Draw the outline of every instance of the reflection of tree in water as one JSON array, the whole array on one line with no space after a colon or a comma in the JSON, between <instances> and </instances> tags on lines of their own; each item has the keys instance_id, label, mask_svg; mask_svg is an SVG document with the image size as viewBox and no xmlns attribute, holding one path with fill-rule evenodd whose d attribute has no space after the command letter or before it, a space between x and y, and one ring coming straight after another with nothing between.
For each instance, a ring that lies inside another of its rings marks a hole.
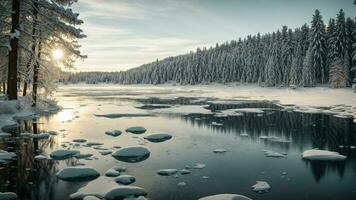
<instances>
[{"instance_id":1,"label":"reflection of tree in water","mask_svg":"<svg viewBox=\"0 0 356 200\"><path fill-rule=\"evenodd\" d=\"M343 176L346 166L349 165L356 173L356 165L355 150L348 148L339 148L340 145L347 147L352 145L356 145L356 128L351 119L337 118L329 115L301 113L288 111L282 111L270 104L263 105L264 104L254 104L254 107L269 108L262 116L255 113L245 113L241 116L215 117L212 115L188 115L181 118L193 126L204 127L212 129L219 134L238 134L245 133L249 134L249 138L254 142L263 142L267 147L271 147L280 151L287 151L293 148L301 152L305 150L315 148L337 151L348 157L346 161L342 162L305 162L309 166L316 180L320 181L325 174L332 171L337 172L340 177ZM258 138L262 135L271 136L276 136L291 141L291 143L275 142L267 140L262 140ZM220 108L213 108L217 110L236 108L236 105L224 106ZM223 123L223 127L210 126L213 121L219 122ZM249 107L252 105L238 105L239 108Z\"/></svg>"},{"instance_id":2,"label":"reflection of tree in water","mask_svg":"<svg viewBox=\"0 0 356 200\"><path fill-rule=\"evenodd\" d=\"M2 174L1 187L2 191L12 191L17 193L20 200L37 200L54 199L55 194L53 193L57 180L54 175L58 170L59 161L43 160L39 161L34 159L35 156L44 153L47 148L52 148L55 143L55 137L51 136L49 139L43 140L38 140L27 138L15 139L4 144L9 148L16 149L17 159L9 164L9 168L5 169L6 176ZM22 126L12 134L20 135L18 134L22 132L29 132L36 133L43 132L38 128L36 123L22 122ZM67 165L74 165L74 160L67 160ZM7 184L5 180L9 181Z\"/></svg>"}]
</instances>

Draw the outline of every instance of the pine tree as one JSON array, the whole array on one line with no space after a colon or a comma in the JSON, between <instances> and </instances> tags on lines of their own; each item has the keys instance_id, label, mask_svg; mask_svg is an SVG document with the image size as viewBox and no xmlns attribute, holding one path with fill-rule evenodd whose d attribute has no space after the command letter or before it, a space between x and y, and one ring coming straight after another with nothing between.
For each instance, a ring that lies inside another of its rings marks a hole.
<instances>
[{"instance_id":1,"label":"pine tree","mask_svg":"<svg viewBox=\"0 0 356 200\"><path fill-rule=\"evenodd\" d=\"M319 10L315 10L315 14L313 15L313 19L311 23L310 35L309 37L310 43L311 57L313 69L312 71L316 73L315 76L317 78L317 82L324 84L326 82L326 78L327 74L325 62L326 56L325 35L325 25L320 14Z\"/></svg>"},{"instance_id":2,"label":"pine tree","mask_svg":"<svg viewBox=\"0 0 356 200\"><path fill-rule=\"evenodd\" d=\"M315 86L316 80L315 74L315 70L313 66L312 54L312 50L309 48L303 62L302 74L302 78L303 86L306 87L310 87Z\"/></svg>"}]
</instances>

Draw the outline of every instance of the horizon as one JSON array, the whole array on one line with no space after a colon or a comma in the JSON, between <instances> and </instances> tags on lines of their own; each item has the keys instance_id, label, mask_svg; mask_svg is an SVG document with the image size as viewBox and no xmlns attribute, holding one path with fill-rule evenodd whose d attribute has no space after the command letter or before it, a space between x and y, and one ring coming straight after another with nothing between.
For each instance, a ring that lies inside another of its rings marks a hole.
<instances>
[{"instance_id":1,"label":"horizon","mask_svg":"<svg viewBox=\"0 0 356 200\"><path fill-rule=\"evenodd\" d=\"M185 54L200 48L214 46L216 42L220 44L259 33L264 34L276 31L285 25L293 29L301 26L306 23L309 25L313 14L316 9L320 11L325 24L330 18L334 18L340 9L344 10L347 17L356 17L351 14L356 13L356 9L353 5L353 0L317 0L312 2L305 0L296 2L279 0L268 2L261 0L245 1L237 1L225 0L221 2L195 0L190 1L162 0L158 1L109 1L99 5L93 0L87 1L79 1L74 7L80 14L80 18L86 22L80 27L88 37L80 41L82 52L89 57L84 60L78 60L75 65L76 70L64 70L72 72L112 72L125 71L159 59Z\"/></svg>"}]
</instances>

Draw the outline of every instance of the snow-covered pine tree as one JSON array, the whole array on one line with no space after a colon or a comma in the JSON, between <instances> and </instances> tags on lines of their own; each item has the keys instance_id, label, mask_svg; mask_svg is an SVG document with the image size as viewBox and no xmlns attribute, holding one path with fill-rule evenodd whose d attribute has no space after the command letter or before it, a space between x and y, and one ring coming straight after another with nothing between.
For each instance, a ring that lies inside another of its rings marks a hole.
<instances>
[{"instance_id":1,"label":"snow-covered pine tree","mask_svg":"<svg viewBox=\"0 0 356 200\"><path fill-rule=\"evenodd\" d=\"M316 81L317 82L322 84L326 83L327 78L327 74L325 61L326 57L325 35L325 25L320 14L319 10L315 10L311 24L309 40L310 42L311 57L313 69L312 71L315 73Z\"/></svg>"},{"instance_id":2,"label":"snow-covered pine tree","mask_svg":"<svg viewBox=\"0 0 356 200\"><path fill-rule=\"evenodd\" d=\"M312 51L310 47L307 51L307 53L303 61L302 76L302 80L304 88L305 87L311 87L315 86L316 83L315 70L313 66L312 53Z\"/></svg>"},{"instance_id":3,"label":"snow-covered pine tree","mask_svg":"<svg viewBox=\"0 0 356 200\"><path fill-rule=\"evenodd\" d=\"M295 87L301 86L302 84L302 78L303 60L303 52L302 48L303 48L301 43L299 43L293 56L291 68L290 75L290 83L289 81L290 86Z\"/></svg>"}]
</instances>

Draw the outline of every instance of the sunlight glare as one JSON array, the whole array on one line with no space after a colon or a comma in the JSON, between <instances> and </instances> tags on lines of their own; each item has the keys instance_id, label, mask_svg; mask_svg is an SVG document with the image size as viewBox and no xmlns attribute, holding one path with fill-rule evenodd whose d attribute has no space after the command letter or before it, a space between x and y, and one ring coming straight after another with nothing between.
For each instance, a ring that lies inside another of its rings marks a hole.
<instances>
[{"instance_id":1,"label":"sunlight glare","mask_svg":"<svg viewBox=\"0 0 356 200\"><path fill-rule=\"evenodd\" d=\"M63 51L59 49L55 49L52 53L53 58L57 60L61 59L63 56Z\"/></svg>"}]
</instances>

